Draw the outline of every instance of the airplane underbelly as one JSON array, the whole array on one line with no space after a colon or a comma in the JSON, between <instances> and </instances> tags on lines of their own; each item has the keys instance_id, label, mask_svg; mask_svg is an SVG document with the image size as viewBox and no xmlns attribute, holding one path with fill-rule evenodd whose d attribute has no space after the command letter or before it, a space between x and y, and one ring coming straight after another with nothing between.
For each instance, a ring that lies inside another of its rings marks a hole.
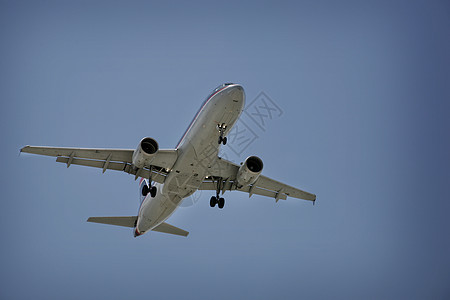
<instances>
[{"instance_id":1,"label":"airplane underbelly","mask_svg":"<svg viewBox=\"0 0 450 300\"><path fill-rule=\"evenodd\" d=\"M211 174L211 170L214 169L218 154L219 146L218 139L220 134L218 125L226 125L225 135L227 134L241 114L244 102L241 91L234 94L227 94L222 97L210 102L195 121L185 137L183 142L179 149L179 155L175 164L166 178L164 184L157 190L163 194L154 198L147 206L142 208L142 216L137 219L141 230L148 231L165 221L176 209L183 199L193 194L198 188L206 176Z\"/></svg>"},{"instance_id":2,"label":"airplane underbelly","mask_svg":"<svg viewBox=\"0 0 450 300\"><path fill-rule=\"evenodd\" d=\"M153 198L146 198L143 203L139 211L138 221L137 225L139 232L143 233L150 230L165 221L175 210L181 202L181 198L176 195L168 195L163 193L164 187L166 185L157 185L157 195Z\"/></svg>"},{"instance_id":3,"label":"airplane underbelly","mask_svg":"<svg viewBox=\"0 0 450 300\"><path fill-rule=\"evenodd\" d=\"M165 184L164 191L166 193L172 197L176 195L182 198L185 198L193 194L198 188L202 182L204 177L203 174L196 173L195 168L190 170L192 171L178 174L174 174L168 177Z\"/></svg>"}]
</instances>

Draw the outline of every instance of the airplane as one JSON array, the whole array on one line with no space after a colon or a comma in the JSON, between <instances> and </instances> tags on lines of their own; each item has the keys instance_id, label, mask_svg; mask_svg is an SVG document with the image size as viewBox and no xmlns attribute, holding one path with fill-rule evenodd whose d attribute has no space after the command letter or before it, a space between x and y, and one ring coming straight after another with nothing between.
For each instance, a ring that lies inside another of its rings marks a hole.
<instances>
[{"instance_id":1,"label":"airplane","mask_svg":"<svg viewBox=\"0 0 450 300\"><path fill-rule=\"evenodd\" d=\"M224 83L213 90L202 104L197 113L174 149L160 149L156 140L149 137L142 138L136 149L111 149L51 147L43 146L24 146L20 152L56 157L56 162L64 163L68 166L79 165L100 168L104 172L110 170L122 171L135 176L135 180L141 178L139 182L140 205L137 216L103 217L91 217L86 221L133 228L134 238L147 232L154 231L188 237L189 232L169 224L165 222L174 212L184 199L198 190L216 191L210 199L210 206L222 209L225 203L223 195L226 191L239 191L248 193L249 197L253 195L260 195L274 198L277 202L291 197L315 202L317 196L261 175L263 168L263 161L258 156L249 156L239 166L218 156L219 148L227 143L227 135L240 116L245 106L245 93L242 85L231 83Z\"/></svg>"}]
</instances>

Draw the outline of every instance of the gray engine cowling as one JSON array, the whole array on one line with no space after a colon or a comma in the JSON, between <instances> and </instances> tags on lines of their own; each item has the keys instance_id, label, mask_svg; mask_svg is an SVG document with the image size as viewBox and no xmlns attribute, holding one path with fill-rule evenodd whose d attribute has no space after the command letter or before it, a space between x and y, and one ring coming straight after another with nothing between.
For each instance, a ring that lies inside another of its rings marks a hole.
<instances>
[{"instance_id":1,"label":"gray engine cowling","mask_svg":"<svg viewBox=\"0 0 450 300\"><path fill-rule=\"evenodd\" d=\"M249 156L240 167L238 171L236 179L239 188L240 187L250 185L256 182L256 181L260 175L263 169L263 163L261 159L256 156Z\"/></svg>"},{"instance_id":2,"label":"gray engine cowling","mask_svg":"<svg viewBox=\"0 0 450 300\"><path fill-rule=\"evenodd\" d=\"M141 140L137 148L133 153L132 160L133 165L138 168L142 168L145 166L150 166L152 160L159 149L158 143L153 138L147 137Z\"/></svg>"}]
</instances>

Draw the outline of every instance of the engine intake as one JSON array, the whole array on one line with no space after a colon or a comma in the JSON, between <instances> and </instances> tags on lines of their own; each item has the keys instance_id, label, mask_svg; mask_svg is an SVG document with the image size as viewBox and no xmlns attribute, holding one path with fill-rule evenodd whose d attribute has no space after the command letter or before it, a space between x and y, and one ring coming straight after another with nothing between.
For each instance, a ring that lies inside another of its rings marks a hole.
<instances>
[{"instance_id":1,"label":"engine intake","mask_svg":"<svg viewBox=\"0 0 450 300\"><path fill-rule=\"evenodd\" d=\"M133 153L132 160L133 165L138 168L142 168L145 166L150 166L152 160L159 149L158 143L153 138L147 137L141 140L137 148Z\"/></svg>"},{"instance_id":2,"label":"engine intake","mask_svg":"<svg viewBox=\"0 0 450 300\"><path fill-rule=\"evenodd\" d=\"M256 182L256 181L259 177L263 169L263 163L261 159L256 156L249 156L244 162L239 169L237 175L236 180L239 188L243 186L251 185L252 184Z\"/></svg>"}]
</instances>

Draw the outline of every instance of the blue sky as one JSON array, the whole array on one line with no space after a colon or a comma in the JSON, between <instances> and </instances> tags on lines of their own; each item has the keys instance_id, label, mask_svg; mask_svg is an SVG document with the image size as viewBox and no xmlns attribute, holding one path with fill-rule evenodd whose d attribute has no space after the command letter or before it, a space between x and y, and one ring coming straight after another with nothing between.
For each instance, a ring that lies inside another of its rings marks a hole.
<instances>
[{"instance_id":1,"label":"blue sky","mask_svg":"<svg viewBox=\"0 0 450 300\"><path fill-rule=\"evenodd\" d=\"M257 299L442 299L450 297L450 251L449 190L450 6L448 1L371 1L225 2L71 1L0 1L0 80L2 157L1 246L0 299L81 299L150 297L172 299ZM260 129L244 114L242 118L259 137L237 156L231 149L233 144L225 146L222 154L238 163L251 154L263 158L265 175L317 194L317 204L291 199L276 204L274 200L235 192L226 195L225 209L209 208L209 192L198 193L172 216L169 222L191 232L188 239L156 233L134 239L131 230L86 223L88 216L135 215L138 208L137 184L129 174L73 166L68 169L51 158L17 154L23 145L135 148L141 137L152 136L163 149L174 147L204 99L219 83L236 82L244 85L248 105L262 90L283 112Z\"/></svg>"}]
</instances>

